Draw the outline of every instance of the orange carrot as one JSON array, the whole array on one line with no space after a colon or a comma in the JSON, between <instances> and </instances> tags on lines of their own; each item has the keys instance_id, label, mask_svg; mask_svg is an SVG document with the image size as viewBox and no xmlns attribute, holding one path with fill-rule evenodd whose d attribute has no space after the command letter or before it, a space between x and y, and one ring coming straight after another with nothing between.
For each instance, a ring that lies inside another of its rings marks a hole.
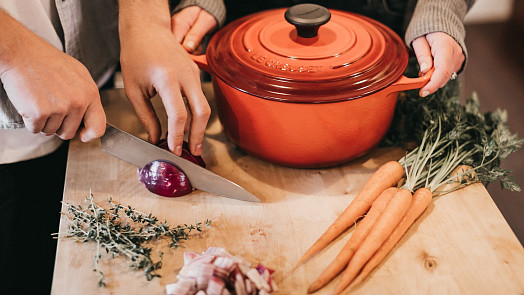
<instances>
[{"instance_id":1,"label":"orange carrot","mask_svg":"<svg viewBox=\"0 0 524 295\"><path fill-rule=\"evenodd\" d=\"M373 201L388 187L396 186L404 174L404 170L401 164L396 161L389 161L381 166L370 178L355 198L334 222L310 248L305 253L296 264L299 265L327 246L332 241L340 235L345 230L351 226L363 215L368 211Z\"/></svg>"},{"instance_id":2,"label":"orange carrot","mask_svg":"<svg viewBox=\"0 0 524 295\"><path fill-rule=\"evenodd\" d=\"M335 294L339 294L348 286L365 264L380 247L403 218L411 203L412 195L409 190L401 188L392 198L384 211L376 222L368 235L356 251L343 273L341 278L335 290Z\"/></svg>"},{"instance_id":3,"label":"orange carrot","mask_svg":"<svg viewBox=\"0 0 524 295\"><path fill-rule=\"evenodd\" d=\"M355 279L351 285L355 286L362 282L384 259L390 252L396 244L404 235L420 215L426 210L430 203L433 196L430 190L426 188L419 188L414 194L409 209L402 220L388 238L366 264L360 273Z\"/></svg>"},{"instance_id":4,"label":"orange carrot","mask_svg":"<svg viewBox=\"0 0 524 295\"><path fill-rule=\"evenodd\" d=\"M375 222L384 210L389 201L398 190L399 189L395 187L385 189L372 204L370 210L360 222L353 233L350 238L332 263L328 265L320 275L308 288L308 293L312 293L323 287L328 283L345 268L358 247L367 235Z\"/></svg>"}]
</instances>

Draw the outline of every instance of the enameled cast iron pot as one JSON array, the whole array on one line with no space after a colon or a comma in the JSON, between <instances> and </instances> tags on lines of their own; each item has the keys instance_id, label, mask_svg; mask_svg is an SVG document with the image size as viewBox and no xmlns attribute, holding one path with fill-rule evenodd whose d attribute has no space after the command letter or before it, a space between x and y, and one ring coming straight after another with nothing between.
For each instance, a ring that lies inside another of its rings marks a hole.
<instances>
[{"instance_id":1,"label":"enameled cast iron pot","mask_svg":"<svg viewBox=\"0 0 524 295\"><path fill-rule=\"evenodd\" d=\"M205 55L192 57L202 69L211 72L219 116L225 132L232 142L249 153L271 162L286 166L305 168L325 167L340 164L361 156L378 144L390 127L399 91L420 88L428 82L430 73L418 78L408 78L402 75L408 64L408 51L401 38L381 23L357 14L334 10L311 4L301 4L287 9L270 10L250 15L230 23L211 38Z\"/></svg>"}]
</instances>

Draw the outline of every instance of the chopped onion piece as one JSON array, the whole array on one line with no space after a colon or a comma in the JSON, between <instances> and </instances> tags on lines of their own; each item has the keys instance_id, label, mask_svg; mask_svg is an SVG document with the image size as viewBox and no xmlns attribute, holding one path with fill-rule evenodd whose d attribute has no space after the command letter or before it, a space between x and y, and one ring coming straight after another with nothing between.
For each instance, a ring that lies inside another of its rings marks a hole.
<instances>
[{"instance_id":1,"label":"chopped onion piece","mask_svg":"<svg viewBox=\"0 0 524 295\"><path fill-rule=\"evenodd\" d=\"M201 254L193 252L188 252L184 254L184 266L177 276L179 282L166 286L167 295L180 294L198 295L201 294L211 294L226 295L235 294L239 295L258 294L270 294L276 290L276 286L272 276L273 270L267 268L259 263L256 268L250 266L251 264L240 257L232 255L223 248L217 247L211 247ZM190 284L192 285L178 288L173 287L180 283L185 285ZM185 290L187 293L174 292L171 290Z\"/></svg>"},{"instance_id":2,"label":"chopped onion piece","mask_svg":"<svg viewBox=\"0 0 524 295\"><path fill-rule=\"evenodd\" d=\"M244 282L244 279L241 273L236 273L235 277L234 286L235 291L237 295L247 295L246 286Z\"/></svg>"},{"instance_id":3,"label":"chopped onion piece","mask_svg":"<svg viewBox=\"0 0 524 295\"><path fill-rule=\"evenodd\" d=\"M209 282L209 283L206 289L206 294L209 295L221 295L223 290L225 287L225 282L222 280L218 278L213 276Z\"/></svg>"},{"instance_id":4,"label":"chopped onion piece","mask_svg":"<svg viewBox=\"0 0 524 295\"><path fill-rule=\"evenodd\" d=\"M167 294L172 295L195 294L197 292L194 280L190 279L182 278L175 284L172 284L166 285L166 288Z\"/></svg>"},{"instance_id":5,"label":"chopped onion piece","mask_svg":"<svg viewBox=\"0 0 524 295\"><path fill-rule=\"evenodd\" d=\"M185 252L184 255L184 264L188 264L199 255L198 253L194 252Z\"/></svg>"}]
</instances>

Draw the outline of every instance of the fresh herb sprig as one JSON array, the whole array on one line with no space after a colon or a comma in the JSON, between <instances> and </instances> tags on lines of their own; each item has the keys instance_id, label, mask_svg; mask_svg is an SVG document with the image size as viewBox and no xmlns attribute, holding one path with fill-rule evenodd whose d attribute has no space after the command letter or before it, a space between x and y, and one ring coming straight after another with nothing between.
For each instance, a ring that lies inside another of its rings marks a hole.
<instances>
[{"instance_id":1,"label":"fresh herb sprig","mask_svg":"<svg viewBox=\"0 0 524 295\"><path fill-rule=\"evenodd\" d=\"M146 214L131 207L115 203L112 199L107 200L111 208L105 209L94 202L92 192L84 201L86 207L64 203L68 211L63 214L70 220L68 230L64 235L57 238L69 238L81 242L88 242L93 241L97 243L97 251L94 258L94 270L100 277L98 284L101 288L106 286L104 274L100 271L98 264L104 250L112 258L119 256L126 256L131 262L130 267L134 270L143 270L148 281L160 276L156 271L161 268L163 252L159 251L159 261L154 261L151 257L152 248L147 246L148 242L167 238L170 242L168 247L177 249L181 241L189 239L189 233L194 230L201 232L204 227L210 228L211 220L206 220L203 224L198 222L194 225L180 225L172 227L165 221L160 223L158 218L150 214Z\"/></svg>"}]
</instances>

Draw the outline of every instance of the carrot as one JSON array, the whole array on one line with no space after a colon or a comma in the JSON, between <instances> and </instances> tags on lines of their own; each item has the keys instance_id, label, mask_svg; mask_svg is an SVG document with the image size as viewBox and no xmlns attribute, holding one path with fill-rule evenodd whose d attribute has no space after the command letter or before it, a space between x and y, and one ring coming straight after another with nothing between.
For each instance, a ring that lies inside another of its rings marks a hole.
<instances>
[{"instance_id":1,"label":"carrot","mask_svg":"<svg viewBox=\"0 0 524 295\"><path fill-rule=\"evenodd\" d=\"M383 191L377 199L373 202L369 211L358 225L350 238L332 263L328 265L320 275L308 288L308 293L312 293L323 287L328 283L345 268L358 247L367 235L375 222L386 207L389 201L398 190L396 187L391 187Z\"/></svg>"},{"instance_id":2,"label":"carrot","mask_svg":"<svg viewBox=\"0 0 524 295\"><path fill-rule=\"evenodd\" d=\"M335 294L339 294L348 286L365 264L380 247L399 223L407 211L411 202L412 196L411 192L409 190L401 188L398 192L396 192L384 211L374 225L368 236L364 240L355 253L344 271L340 280L335 290Z\"/></svg>"},{"instance_id":3,"label":"carrot","mask_svg":"<svg viewBox=\"0 0 524 295\"><path fill-rule=\"evenodd\" d=\"M408 230L419 216L426 210L430 203L433 196L430 190L426 188L419 188L414 194L409 209L402 220L388 238L366 264L360 273L355 279L351 285L355 286L359 284L379 265Z\"/></svg>"},{"instance_id":4,"label":"carrot","mask_svg":"<svg viewBox=\"0 0 524 295\"><path fill-rule=\"evenodd\" d=\"M334 222L322 235L305 253L299 260L297 266L309 259L315 254L326 247L329 243L339 236L342 232L351 226L363 215L368 211L373 201L388 187L396 186L403 176L404 172L403 166L398 161L389 161L382 165L370 178L355 198Z\"/></svg>"}]
</instances>

